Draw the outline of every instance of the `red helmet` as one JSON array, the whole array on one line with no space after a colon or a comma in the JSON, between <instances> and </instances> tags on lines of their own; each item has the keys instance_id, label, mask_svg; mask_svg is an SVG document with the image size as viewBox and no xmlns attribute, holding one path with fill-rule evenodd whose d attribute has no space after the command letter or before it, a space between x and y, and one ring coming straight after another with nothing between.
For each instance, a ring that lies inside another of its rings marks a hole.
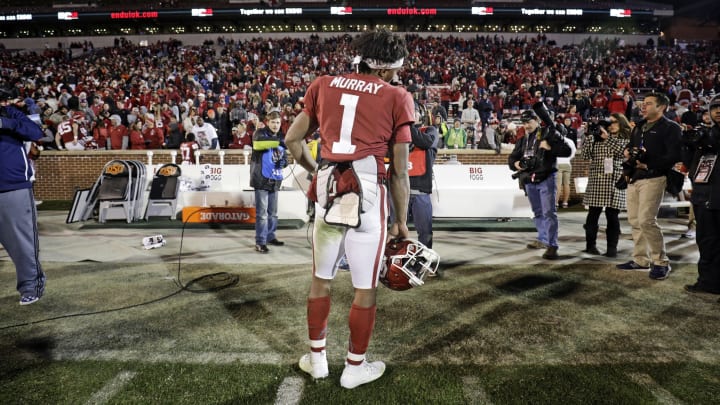
<instances>
[{"instance_id":1,"label":"red helmet","mask_svg":"<svg viewBox=\"0 0 720 405\"><path fill-rule=\"evenodd\" d=\"M73 112L71 117L73 121L79 123L83 123L86 121L86 117L85 113L78 111L74 111L76 112Z\"/></svg>"},{"instance_id":2,"label":"red helmet","mask_svg":"<svg viewBox=\"0 0 720 405\"><path fill-rule=\"evenodd\" d=\"M425 284L423 280L428 273L435 274L439 263L439 256L436 252L417 241L408 239L404 240L396 239L392 239L387 243L385 251L385 261L380 273L380 281L387 287L391 289L401 291Z\"/></svg>"},{"instance_id":3,"label":"red helmet","mask_svg":"<svg viewBox=\"0 0 720 405\"><path fill-rule=\"evenodd\" d=\"M94 139L91 138L87 139L87 138L81 142L85 144L84 145L85 150L95 150L99 149L99 147L97 143Z\"/></svg>"}]
</instances>

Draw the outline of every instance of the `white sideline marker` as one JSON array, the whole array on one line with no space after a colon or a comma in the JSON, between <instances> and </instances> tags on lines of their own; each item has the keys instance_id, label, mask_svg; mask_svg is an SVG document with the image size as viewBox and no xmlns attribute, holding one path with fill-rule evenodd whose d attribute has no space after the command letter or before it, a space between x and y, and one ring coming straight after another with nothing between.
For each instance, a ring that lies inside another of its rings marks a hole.
<instances>
[{"instance_id":1,"label":"white sideline marker","mask_svg":"<svg viewBox=\"0 0 720 405\"><path fill-rule=\"evenodd\" d=\"M94 393L86 403L86 405L96 405L105 404L127 384L134 378L137 373L130 371L124 371L116 376L107 383L98 391Z\"/></svg>"},{"instance_id":2,"label":"white sideline marker","mask_svg":"<svg viewBox=\"0 0 720 405\"><path fill-rule=\"evenodd\" d=\"M648 389L660 404L674 405L681 404L684 403L675 397L668 391L663 388L650 376L644 373L627 373L628 377L634 382Z\"/></svg>"},{"instance_id":3,"label":"white sideline marker","mask_svg":"<svg viewBox=\"0 0 720 405\"><path fill-rule=\"evenodd\" d=\"M233 353L211 352L184 352L180 351L172 353L150 353L140 350L58 350L53 353L53 360L82 360L121 361L137 361L147 363L160 363L164 362L175 363L200 364L227 364L235 362L239 362L243 364L278 364L281 360L281 355L273 353Z\"/></svg>"},{"instance_id":4,"label":"white sideline marker","mask_svg":"<svg viewBox=\"0 0 720 405\"><path fill-rule=\"evenodd\" d=\"M463 388L463 393L466 400L468 404L479 405L492 405L492 403L489 399L486 392L481 386L479 378L472 376L462 376Z\"/></svg>"},{"instance_id":5,"label":"white sideline marker","mask_svg":"<svg viewBox=\"0 0 720 405\"><path fill-rule=\"evenodd\" d=\"M304 385L303 379L299 377L286 377L279 387L277 392L277 396L275 401L275 405L291 405L298 404L302 396Z\"/></svg>"}]
</instances>

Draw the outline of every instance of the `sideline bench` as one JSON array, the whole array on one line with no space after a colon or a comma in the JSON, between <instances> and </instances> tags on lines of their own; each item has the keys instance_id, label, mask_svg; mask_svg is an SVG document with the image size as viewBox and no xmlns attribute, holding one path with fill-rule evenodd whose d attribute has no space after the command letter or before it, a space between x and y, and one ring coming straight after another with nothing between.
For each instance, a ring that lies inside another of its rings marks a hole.
<instances>
[{"instance_id":1,"label":"sideline bench","mask_svg":"<svg viewBox=\"0 0 720 405\"><path fill-rule=\"evenodd\" d=\"M511 178L512 173L506 165L464 165L460 164L450 165L441 164L433 166L435 179L432 202L433 206L433 218L491 218L532 217L532 211L523 190L519 188L518 181Z\"/></svg>"}]
</instances>

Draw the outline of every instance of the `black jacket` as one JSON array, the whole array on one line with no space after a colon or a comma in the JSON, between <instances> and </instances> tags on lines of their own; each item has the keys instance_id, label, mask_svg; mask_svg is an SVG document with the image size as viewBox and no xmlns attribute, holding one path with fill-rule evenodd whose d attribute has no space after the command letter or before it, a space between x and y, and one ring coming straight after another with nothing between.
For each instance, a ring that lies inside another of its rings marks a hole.
<instances>
[{"instance_id":1,"label":"black jacket","mask_svg":"<svg viewBox=\"0 0 720 405\"><path fill-rule=\"evenodd\" d=\"M416 126L411 126L411 137L412 139L411 148L418 148L425 151L425 160L426 170L423 175L409 177L410 181L410 189L422 192L428 194L432 193L432 178L433 174L432 169L437 152L437 148L439 140L439 135L437 129L433 126L425 127L421 129Z\"/></svg>"},{"instance_id":2,"label":"black jacket","mask_svg":"<svg viewBox=\"0 0 720 405\"><path fill-rule=\"evenodd\" d=\"M633 130L630 141L627 148L642 147L646 148L645 156L637 160L648 165L648 170L637 169L633 177L635 180L665 176L670 169L674 167L677 162L681 161L682 137L682 131L680 126L676 123L662 116L652 127L645 131L642 130L647 120L640 121Z\"/></svg>"},{"instance_id":3,"label":"black jacket","mask_svg":"<svg viewBox=\"0 0 720 405\"><path fill-rule=\"evenodd\" d=\"M543 127L539 127L533 133L527 134L516 142L514 149L508 157L508 165L512 171L516 171L515 162L520 161L525 155L526 146L531 135L536 137L531 147L534 153L536 165L527 172L530 174L530 182L539 183L545 180L553 173L557 171L556 162L557 157L571 157L572 151L565 142L562 135L554 128ZM547 141L552 150L546 150L538 147L543 139Z\"/></svg>"},{"instance_id":4,"label":"black jacket","mask_svg":"<svg viewBox=\"0 0 720 405\"><path fill-rule=\"evenodd\" d=\"M683 151L683 162L689 169L688 175L693 182L692 187L693 191L691 195L691 200L693 204L702 205L709 209L714 210L720 209L720 161L716 162L708 183L696 183L694 178L700 158L705 155L713 155L718 156L720 153L720 127L716 125L710 129L710 135L696 142L687 144Z\"/></svg>"}]
</instances>

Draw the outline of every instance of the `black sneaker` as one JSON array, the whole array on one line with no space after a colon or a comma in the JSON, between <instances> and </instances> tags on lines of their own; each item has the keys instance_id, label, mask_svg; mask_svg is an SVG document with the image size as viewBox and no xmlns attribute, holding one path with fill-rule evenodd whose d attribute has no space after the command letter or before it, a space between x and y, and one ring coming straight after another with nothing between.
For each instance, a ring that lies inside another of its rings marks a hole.
<instances>
[{"instance_id":1,"label":"black sneaker","mask_svg":"<svg viewBox=\"0 0 720 405\"><path fill-rule=\"evenodd\" d=\"M631 261L622 264L616 265L616 268L622 270L641 270L639 271L647 270L650 268L646 266L643 266L631 260Z\"/></svg>"},{"instance_id":2,"label":"black sneaker","mask_svg":"<svg viewBox=\"0 0 720 405\"><path fill-rule=\"evenodd\" d=\"M269 251L269 250L266 245L255 245L255 251L261 253L268 253Z\"/></svg>"},{"instance_id":3,"label":"black sneaker","mask_svg":"<svg viewBox=\"0 0 720 405\"><path fill-rule=\"evenodd\" d=\"M40 298L39 296L31 295L24 295L26 296L22 296L19 302L20 305L29 305L34 303L38 301Z\"/></svg>"},{"instance_id":4,"label":"black sneaker","mask_svg":"<svg viewBox=\"0 0 720 405\"><path fill-rule=\"evenodd\" d=\"M598 247L593 246L591 247L589 247L582 251L582 252L595 255L601 255L601 254L597 248Z\"/></svg>"},{"instance_id":5,"label":"black sneaker","mask_svg":"<svg viewBox=\"0 0 720 405\"><path fill-rule=\"evenodd\" d=\"M274 239L267 242L267 243L274 246L283 246L284 244L285 243L277 239Z\"/></svg>"},{"instance_id":6,"label":"black sneaker","mask_svg":"<svg viewBox=\"0 0 720 405\"><path fill-rule=\"evenodd\" d=\"M543 259L550 260L555 260L559 259L559 256L557 252L559 248L555 247L548 247L545 252L542 256Z\"/></svg>"},{"instance_id":7,"label":"black sneaker","mask_svg":"<svg viewBox=\"0 0 720 405\"><path fill-rule=\"evenodd\" d=\"M340 261L337 266L338 269L344 271L349 271L350 269L349 265L347 261L347 257L344 255L340 260Z\"/></svg>"},{"instance_id":8,"label":"black sneaker","mask_svg":"<svg viewBox=\"0 0 720 405\"><path fill-rule=\"evenodd\" d=\"M538 240L533 240L533 241L527 244L526 247L529 249L546 249L550 246L546 245Z\"/></svg>"},{"instance_id":9,"label":"black sneaker","mask_svg":"<svg viewBox=\"0 0 720 405\"><path fill-rule=\"evenodd\" d=\"M662 280L667 279L671 270L671 265L652 265L649 275L650 278L656 280Z\"/></svg>"}]
</instances>

